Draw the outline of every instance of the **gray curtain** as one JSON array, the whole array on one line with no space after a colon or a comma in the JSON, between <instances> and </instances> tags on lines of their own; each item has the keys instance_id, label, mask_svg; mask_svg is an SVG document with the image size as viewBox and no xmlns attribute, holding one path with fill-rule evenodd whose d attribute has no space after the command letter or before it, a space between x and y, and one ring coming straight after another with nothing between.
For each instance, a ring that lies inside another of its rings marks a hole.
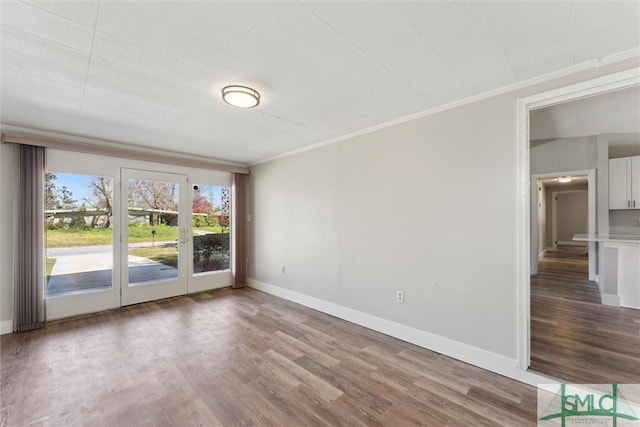
<instances>
[{"instance_id":1,"label":"gray curtain","mask_svg":"<svg viewBox=\"0 0 640 427\"><path fill-rule=\"evenodd\" d=\"M233 288L240 288L246 286L247 282L247 251L246 247L247 231L247 197L248 175L233 172L232 196L234 223L234 227L232 231L232 237L234 240L234 261L232 265Z\"/></svg>"},{"instance_id":2,"label":"gray curtain","mask_svg":"<svg viewBox=\"0 0 640 427\"><path fill-rule=\"evenodd\" d=\"M16 214L17 237L16 246L14 332L22 332L42 327L45 322L44 277L44 205L45 155L45 148L27 145L19 145L19 157L17 177L16 200L17 205Z\"/></svg>"}]
</instances>

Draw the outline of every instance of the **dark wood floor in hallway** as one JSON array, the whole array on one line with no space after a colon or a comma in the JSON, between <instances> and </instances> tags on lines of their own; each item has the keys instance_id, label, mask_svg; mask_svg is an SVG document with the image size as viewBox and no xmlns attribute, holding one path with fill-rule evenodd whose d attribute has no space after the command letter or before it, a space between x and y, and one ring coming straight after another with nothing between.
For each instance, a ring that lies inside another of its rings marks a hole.
<instances>
[{"instance_id":1,"label":"dark wood floor in hallway","mask_svg":"<svg viewBox=\"0 0 640 427\"><path fill-rule=\"evenodd\" d=\"M217 291L151 303L49 325L46 329L1 337L1 425L73 426L78 425L107 426L213 426L217 425L276 426L398 426L413 425L436 426L535 426L537 389L281 299L252 289Z\"/></svg>"},{"instance_id":2,"label":"dark wood floor in hallway","mask_svg":"<svg viewBox=\"0 0 640 427\"><path fill-rule=\"evenodd\" d=\"M640 310L601 305L597 284L588 280L588 259L580 254L560 250L556 252L549 252L539 263L539 274L531 277L531 370L550 375L567 382L580 383L640 383Z\"/></svg>"}]
</instances>

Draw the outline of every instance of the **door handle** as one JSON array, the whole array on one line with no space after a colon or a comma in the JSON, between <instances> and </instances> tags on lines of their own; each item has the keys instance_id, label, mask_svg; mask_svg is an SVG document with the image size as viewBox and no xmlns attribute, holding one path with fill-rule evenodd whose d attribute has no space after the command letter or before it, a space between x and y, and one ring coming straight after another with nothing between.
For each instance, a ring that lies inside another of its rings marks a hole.
<instances>
[{"instance_id":1,"label":"door handle","mask_svg":"<svg viewBox=\"0 0 640 427\"><path fill-rule=\"evenodd\" d=\"M187 235L186 228L181 228L180 235L181 236L180 239L181 244L186 244L187 242Z\"/></svg>"}]
</instances>

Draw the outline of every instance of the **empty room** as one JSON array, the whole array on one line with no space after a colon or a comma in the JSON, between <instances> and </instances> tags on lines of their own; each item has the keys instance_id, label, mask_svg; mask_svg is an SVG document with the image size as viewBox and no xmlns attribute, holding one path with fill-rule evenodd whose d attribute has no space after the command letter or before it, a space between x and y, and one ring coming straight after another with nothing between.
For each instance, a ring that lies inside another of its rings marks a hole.
<instances>
[{"instance_id":1,"label":"empty room","mask_svg":"<svg viewBox=\"0 0 640 427\"><path fill-rule=\"evenodd\" d=\"M640 419L640 3L633 1L216 1L0 0L0 426L485 426L635 425Z\"/></svg>"}]
</instances>

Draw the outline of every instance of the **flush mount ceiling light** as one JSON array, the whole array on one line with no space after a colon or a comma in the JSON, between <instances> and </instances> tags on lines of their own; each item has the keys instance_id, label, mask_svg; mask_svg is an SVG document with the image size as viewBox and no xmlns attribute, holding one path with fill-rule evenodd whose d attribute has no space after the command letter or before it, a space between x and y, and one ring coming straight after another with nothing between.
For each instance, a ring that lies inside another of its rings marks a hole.
<instances>
[{"instance_id":1,"label":"flush mount ceiling light","mask_svg":"<svg viewBox=\"0 0 640 427\"><path fill-rule=\"evenodd\" d=\"M570 176L563 176L558 178L558 182L563 183L568 183L572 181L572 177Z\"/></svg>"},{"instance_id":2,"label":"flush mount ceiling light","mask_svg":"<svg viewBox=\"0 0 640 427\"><path fill-rule=\"evenodd\" d=\"M222 88L222 97L224 101L231 105L242 108L251 108L257 106L260 101L260 94L255 90L249 87L238 85L230 85Z\"/></svg>"}]
</instances>

